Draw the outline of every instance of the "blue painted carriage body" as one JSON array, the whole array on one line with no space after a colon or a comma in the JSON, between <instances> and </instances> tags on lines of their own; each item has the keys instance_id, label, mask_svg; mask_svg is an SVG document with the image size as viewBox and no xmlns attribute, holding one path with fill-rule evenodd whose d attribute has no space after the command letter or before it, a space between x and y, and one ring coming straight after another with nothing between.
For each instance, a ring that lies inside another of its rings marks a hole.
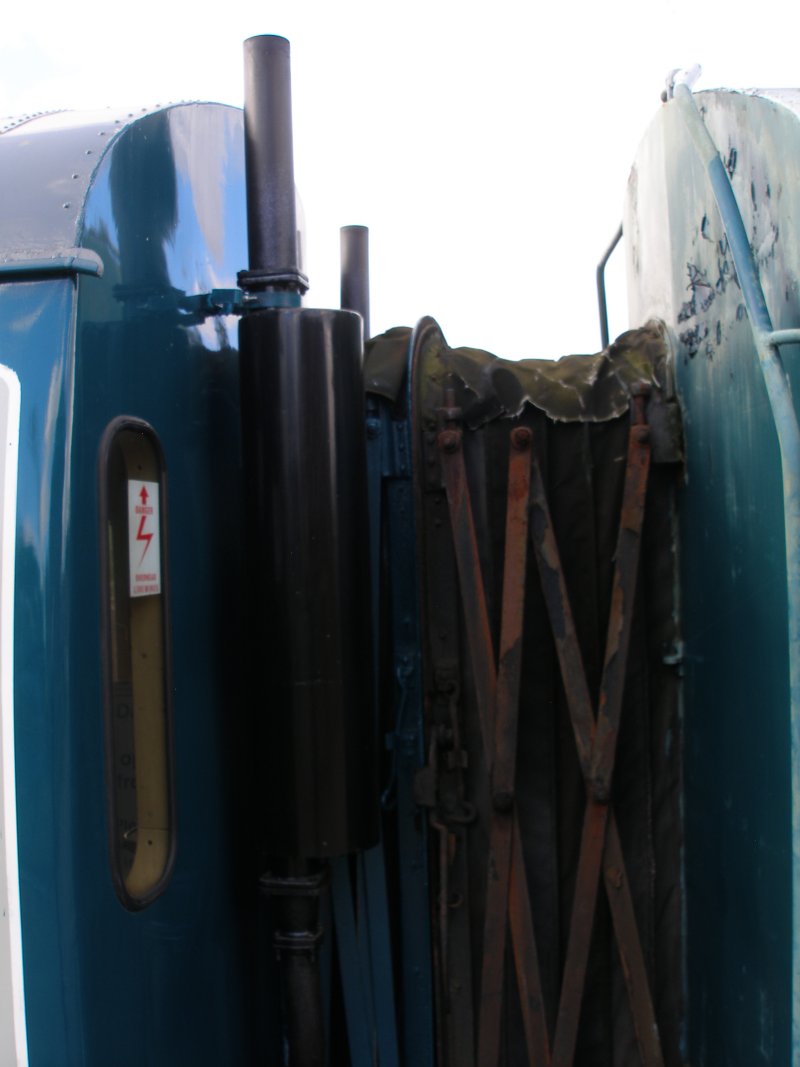
<instances>
[{"instance_id":1,"label":"blue painted carriage body","mask_svg":"<svg viewBox=\"0 0 800 1067\"><path fill-rule=\"evenodd\" d=\"M251 1063L254 1001L247 934L255 915L236 882L236 785L231 757L240 706L241 481L236 318L195 313L188 298L233 286L246 255L241 112L231 108L190 105L74 126L63 115L32 121L0 139L4 168L16 166L16 198L5 199L6 273L0 275L3 362L20 377L21 413L17 518L15 695L20 879L28 1045L31 1064ZM158 433L164 452L169 510L176 839L175 863L167 891L142 912L123 909L110 878L107 789L104 766L97 471L99 442L108 423L120 414L143 419Z\"/></svg>"}]
</instances>

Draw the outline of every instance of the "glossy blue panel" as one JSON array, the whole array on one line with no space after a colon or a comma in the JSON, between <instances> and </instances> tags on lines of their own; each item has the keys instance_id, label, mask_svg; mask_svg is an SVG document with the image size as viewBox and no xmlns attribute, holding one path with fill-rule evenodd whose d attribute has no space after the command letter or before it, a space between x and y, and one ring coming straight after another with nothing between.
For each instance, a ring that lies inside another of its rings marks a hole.
<instances>
[{"instance_id":1,"label":"glossy blue panel","mask_svg":"<svg viewBox=\"0 0 800 1067\"><path fill-rule=\"evenodd\" d=\"M48 1025L29 1029L30 1064L50 1062L56 1049L65 1047L74 1012L75 968L68 959L76 938L69 897L63 897L73 859L58 846L69 799L51 785L69 742L63 714L63 691L70 667L65 653L68 628L59 594L63 569L65 440L73 408L73 361L72 354L74 286L69 279L44 283L22 283L0 286L0 320L4 361L16 370L22 381L16 568L15 687L18 832L27 1006L30 1019L48 1019ZM62 957L67 963L65 972L53 963Z\"/></svg>"},{"instance_id":2,"label":"glossy blue panel","mask_svg":"<svg viewBox=\"0 0 800 1067\"><path fill-rule=\"evenodd\" d=\"M198 104L147 115L119 134L94 175L77 243L101 255L105 276L10 284L0 287L0 315L4 360L18 372L22 390L17 588L17 727L25 980L32 1067L248 1064L256 1057L253 965L256 916L245 857L239 765L246 748L240 674L241 502L236 321L233 317L198 318L183 298L233 285L246 260L241 114L233 109ZM99 613L97 454L102 431L113 417L124 414L146 419L160 436L167 464L172 614L177 852L173 878L161 898L139 913L125 911L114 892L108 858ZM260 1005L265 1060L276 1060L274 1006Z\"/></svg>"}]
</instances>

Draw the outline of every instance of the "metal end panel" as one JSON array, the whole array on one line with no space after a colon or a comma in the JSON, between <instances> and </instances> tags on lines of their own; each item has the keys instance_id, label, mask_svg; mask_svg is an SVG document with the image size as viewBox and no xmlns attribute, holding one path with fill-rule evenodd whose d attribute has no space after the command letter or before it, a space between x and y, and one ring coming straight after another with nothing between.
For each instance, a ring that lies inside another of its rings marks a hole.
<instances>
[{"instance_id":1,"label":"metal end panel","mask_svg":"<svg viewBox=\"0 0 800 1067\"><path fill-rule=\"evenodd\" d=\"M658 315L674 342L676 388L685 416L687 481L680 498L681 606L684 644L687 973L689 997L688 1055L694 1065L796 1062L793 1040L792 966L798 957L798 927L792 911L797 894L797 822L793 825L790 672L784 485L781 452L746 305L745 288L707 169L714 160L703 158L683 119L679 99L661 108L639 147L630 178L624 218L630 310L633 320ZM776 330L792 330L800 324L800 251L794 222L800 213L800 93L793 90L707 91L694 96L727 176L756 266L768 318ZM795 399L800 388L795 346L782 349L783 365Z\"/></svg>"}]
</instances>

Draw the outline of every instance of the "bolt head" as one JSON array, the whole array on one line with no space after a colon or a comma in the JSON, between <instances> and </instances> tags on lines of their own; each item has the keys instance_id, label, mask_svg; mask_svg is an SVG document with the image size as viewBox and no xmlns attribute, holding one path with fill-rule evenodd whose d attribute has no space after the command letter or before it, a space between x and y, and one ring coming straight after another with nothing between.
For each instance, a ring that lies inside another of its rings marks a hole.
<instances>
[{"instance_id":1,"label":"bolt head","mask_svg":"<svg viewBox=\"0 0 800 1067\"><path fill-rule=\"evenodd\" d=\"M444 430L438 434L438 446L445 452L451 454L459 450L461 442L461 433L457 430Z\"/></svg>"},{"instance_id":2,"label":"bolt head","mask_svg":"<svg viewBox=\"0 0 800 1067\"><path fill-rule=\"evenodd\" d=\"M529 448L532 443L532 431L527 427L516 427L511 434L511 441L512 447L519 451L523 451Z\"/></svg>"}]
</instances>

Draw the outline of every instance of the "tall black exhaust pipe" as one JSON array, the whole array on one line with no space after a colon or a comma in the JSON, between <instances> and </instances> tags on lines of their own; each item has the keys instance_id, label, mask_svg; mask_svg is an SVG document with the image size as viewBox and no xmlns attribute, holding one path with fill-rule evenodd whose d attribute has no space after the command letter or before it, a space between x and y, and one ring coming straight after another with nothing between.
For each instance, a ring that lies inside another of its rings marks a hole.
<instances>
[{"instance_id":1,"label":"tall black exhaust pipe","mask_svg":"<svg viewBox=\"0 0 800 1067\"><path fill-rule=\"evenodd\" d=\"M245 42L245 109L249 268L239 274L248 309L240 324L241 407L253 645L251 693L256 709L256 791L258 848L263 859L261 890L274 901L276 946L282 962L291 1067L324 1067L324 1044L316 955L319 938L319 895L326 886L326 860L374 845L378 834L377 763L372 708L369 548L361 318L352 312L300 308L307 281L300 270L294 198L288 41L262 36Z\"/></svg>"},{"instance_id":2,"label":"tall black exhaust pipe","mask_svg":"<svg viewBox=\"0 0 800 1067\"><path fill-rule=\"evenodd\" d=\"M291 96L290 45L286 39L277 36L261 35L245 40L244 47L245 100L245 155L249 270L241 272L239 279L243 288L251 293L270 288L302 293L308 289L308 280L300 269L293 158L293 136Z\"/></svg>"},{"instance_id":3,"label":"tall black exhaust pipe","mask_svg":"<svg viewBox=\"0 0 800 1067\"><path fill-rule=\"evenodd\" d=\"M264 834L267 853L295 857L331 857L368 847L377 838L377 806L369 803L375 776L370 687L369 529L367 507L361 317L349 310L322 310L287 306L286 296L306 286L304 275L286 259L296 252L293 168L290 161L277 161L274 153L291 149L289 45L283 38L259 37L245 42L246 82L255 93L254 114L245 113L250 247L256 257L239 277L250 299L240 327L242 414L252 588L256 594L260 676L265 679L264 705L269 741L264 750ZM273 122L280 130L260 129L259 121ZM288 185L283 189L264 190L269 182Z\"/></svg>"}]
</instances>

